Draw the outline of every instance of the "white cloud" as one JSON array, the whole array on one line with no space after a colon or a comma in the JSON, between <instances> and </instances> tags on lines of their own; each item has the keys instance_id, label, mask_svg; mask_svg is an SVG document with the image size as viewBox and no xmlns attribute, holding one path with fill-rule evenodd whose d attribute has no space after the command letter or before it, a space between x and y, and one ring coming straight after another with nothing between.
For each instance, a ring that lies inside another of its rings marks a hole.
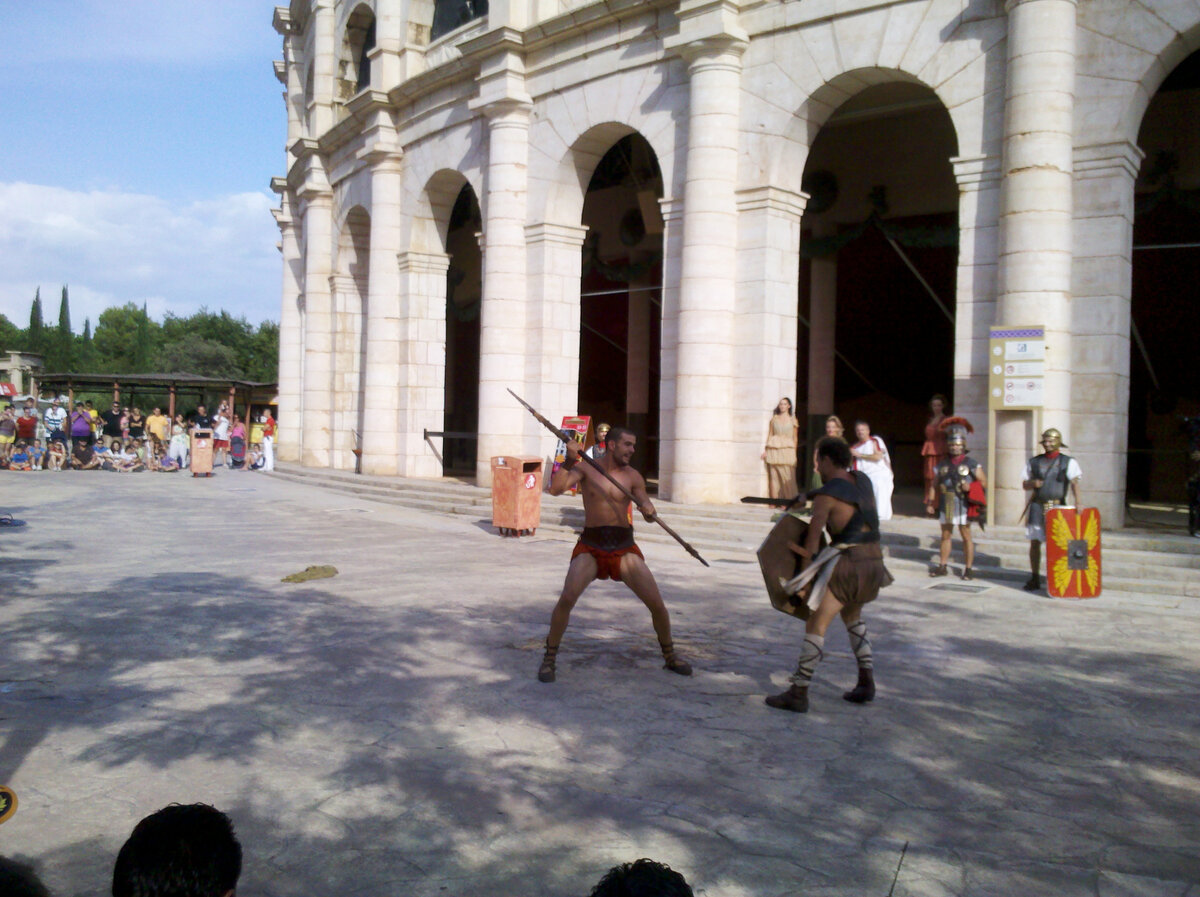
<instances>
[{"instance_id":1,"label":"white cloud","mask_svg":"<svg viewBox=\"0 0 1200 897\"><path fill-rule=\"evenodd\" d=\"M49 322L57 322L61 285L69 285L72 324L78 332L88 316L94 325L101 310L115 304L146 303L152 318L159 319L167 312L186 316L203 306L244 316L252 323L279 317L281 261L275 246L279 236L270 212L274 197L258 192L216 197L178 207L157 196L101 191L84 192L26 183L0 183L0 256L6 260L0 271L0 312L20 326L26 326L35 288L41 286L44 315Z\"/></svg>"}]
</instances>

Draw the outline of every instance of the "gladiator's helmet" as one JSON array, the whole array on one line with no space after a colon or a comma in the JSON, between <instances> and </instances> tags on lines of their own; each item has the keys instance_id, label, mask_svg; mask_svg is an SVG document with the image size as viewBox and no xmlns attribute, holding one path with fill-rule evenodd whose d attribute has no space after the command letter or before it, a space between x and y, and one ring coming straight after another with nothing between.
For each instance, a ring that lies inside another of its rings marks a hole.
<instances>
[{"instance_id":1,"label":"gladiator's helmet","mask_svg":"<svg viewBox=\"0 0 1200 897\"><path fill-rule=\"evenodd\" d=\"M966 439L968 433L973 433L973 428L969 421L961 417L947 417L939 424L939 428L945 432L948 451L951 456L966 454L968 450Z\"/></svg>"},{"instance_id":2,"label":"gladiator's helmet","mask_svg":"<svg viewBox=\"0 0 1200 897\"><path fill-rule=\"evenodd\" d=\"M1061 448L1066 447L1062 440L1062 436L1059 430L1055 428L1049 428L1044 431L1041 437L1041 442L1046 451L1055 451Z\"/></svg>"}]
</instances>

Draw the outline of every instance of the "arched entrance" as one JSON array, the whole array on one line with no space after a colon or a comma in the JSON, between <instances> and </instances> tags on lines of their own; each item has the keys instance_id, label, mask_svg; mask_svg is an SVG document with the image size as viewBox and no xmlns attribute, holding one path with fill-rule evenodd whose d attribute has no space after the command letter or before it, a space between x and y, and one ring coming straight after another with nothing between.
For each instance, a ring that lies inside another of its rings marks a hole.
<instances>
[{"instance_id":1,"label":"arched entrance","mask_svg":"<svg viewBox=\"0 0 1200 897\"><path fill-rule=\"evenodd\" d=\"M450 259L446 274L446 356L443 429L448 435L443 438L443 474L457 476L475 476L477 443L473 436L478 428L479 387L480 321L482 289L482 259L478 236L482 228L480 208L475 194L469 184L463 184L451 208L446 236L446 252Z\"/></svg>"},{"instance_id":2,"label":"arched entrance","mask_svg":"<svg viewBox=\"0 0 1200 897\"><path fill-rule=\"evenodd\" d=\"M1187 445L1180 418L1200 415L1200 371L1193 358L1195 334L1200 333L1200 302L1195 299L1196 284L1200 281L1200 50L1184 59L1160 86L1144 114L1137 140L1145 156L1135 187L1135 213L1133 231L1127 499L1182 502L1188 471Z\"/></svg>"},{"instance_id":3,"label":"arched entrance","mask_svg":"<svg viewBox=\"0 0 1200 897\"><path fill-rule=\"evenodd\" d=\"M595 426L602 422L631 428L638 436L637 466L650 478L658 475L660 348L661 340L662 220L658 202L663 192L662 177L654 150L642 136L633 132L616 141L600 159L591 176L582 210L582 223L587 229L582 258L580 328L579 413L591 415Z\"/></svg>"},{"instance_id":4,"label":"arched entrance","mask_svg":"<svg viewBox=\"0 0 1200 897\"><path fill-rule=\"evenodd\" d=\"M958 191L950 161L958 149L951 117L931 89L905 80L871 85L844 102L821 127L807 159L802 188L809 196L802 224L798 301L797 413L808 415L806 452L810 455L828 414L836 413L850 430L856 417L865 419L890 448L898 489L908 486L907 495L897 494L897 510L919 513L921 474L920 453L927 401L933 393L952 393L955 349L954 321L958 231ZM812 466L802 462L802 475Z\"/></svg>"}]
</instances>

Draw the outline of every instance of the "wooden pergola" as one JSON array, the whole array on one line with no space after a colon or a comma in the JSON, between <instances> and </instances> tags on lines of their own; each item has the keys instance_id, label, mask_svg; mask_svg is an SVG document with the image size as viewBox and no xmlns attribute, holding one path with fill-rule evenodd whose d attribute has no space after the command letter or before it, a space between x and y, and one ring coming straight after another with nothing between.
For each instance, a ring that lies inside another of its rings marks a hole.
<instances>
[{"instance_id":1,"label":"wooden pergola","mask_svg":"<svg viewBox=\"0 0 1200 897\"><path fill-rule=\"evenodd\" d=\"M122 390L134 395L140 389L145 392L166 392L168 396L168 419L175 420L177 397L194 395L199 402L206 394L227 392L231 410L237 410L240 402L244 410L243 418L249 428L252 408L275 404L277 384L208 377L176 372L172 373L119 374L46 373L38 376L35 393L39 394L44 390L52 390L57 396L66 391L70 406L74 407L74 394L76 389L97 391L111 388L114 402L121 402Z\"/></svg>"}]
</instances>

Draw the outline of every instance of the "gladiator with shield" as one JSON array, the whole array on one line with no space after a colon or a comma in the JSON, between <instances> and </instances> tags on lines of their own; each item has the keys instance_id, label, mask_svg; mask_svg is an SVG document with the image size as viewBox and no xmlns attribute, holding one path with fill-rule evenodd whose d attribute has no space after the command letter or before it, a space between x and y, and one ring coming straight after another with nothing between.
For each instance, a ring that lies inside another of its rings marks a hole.
<instances>
[{"instance_id":1,"label":"gladiator with shield","mask_svg":"<svg viewBox=\"0 0 1200 897\"><path fill-rule=\"evenodd\" d=\"M852 461L848 445L842 439L827 436L817 444L817 468L824 485L807 495L813 502L811 521L807 526L790 514L785 515L759 551L759 558L774 607L805 620L805 637L789 690L764 699L769 707L802 713L809 709L808 689L817 664L823 657L824 637L830 623L840 615L858 664L857 686L843 694L843 699L855 703L871 702L875 695L872 650L861 608L876 598L880 589L893 581L883 562L878 516L871 481L864 472L848 470ZM824 547L823 530L828 532L829 544ZM785 578L798 567L798 575ZM784 547L798 563L782 552Z\"/></svg>"}]
</instances>

